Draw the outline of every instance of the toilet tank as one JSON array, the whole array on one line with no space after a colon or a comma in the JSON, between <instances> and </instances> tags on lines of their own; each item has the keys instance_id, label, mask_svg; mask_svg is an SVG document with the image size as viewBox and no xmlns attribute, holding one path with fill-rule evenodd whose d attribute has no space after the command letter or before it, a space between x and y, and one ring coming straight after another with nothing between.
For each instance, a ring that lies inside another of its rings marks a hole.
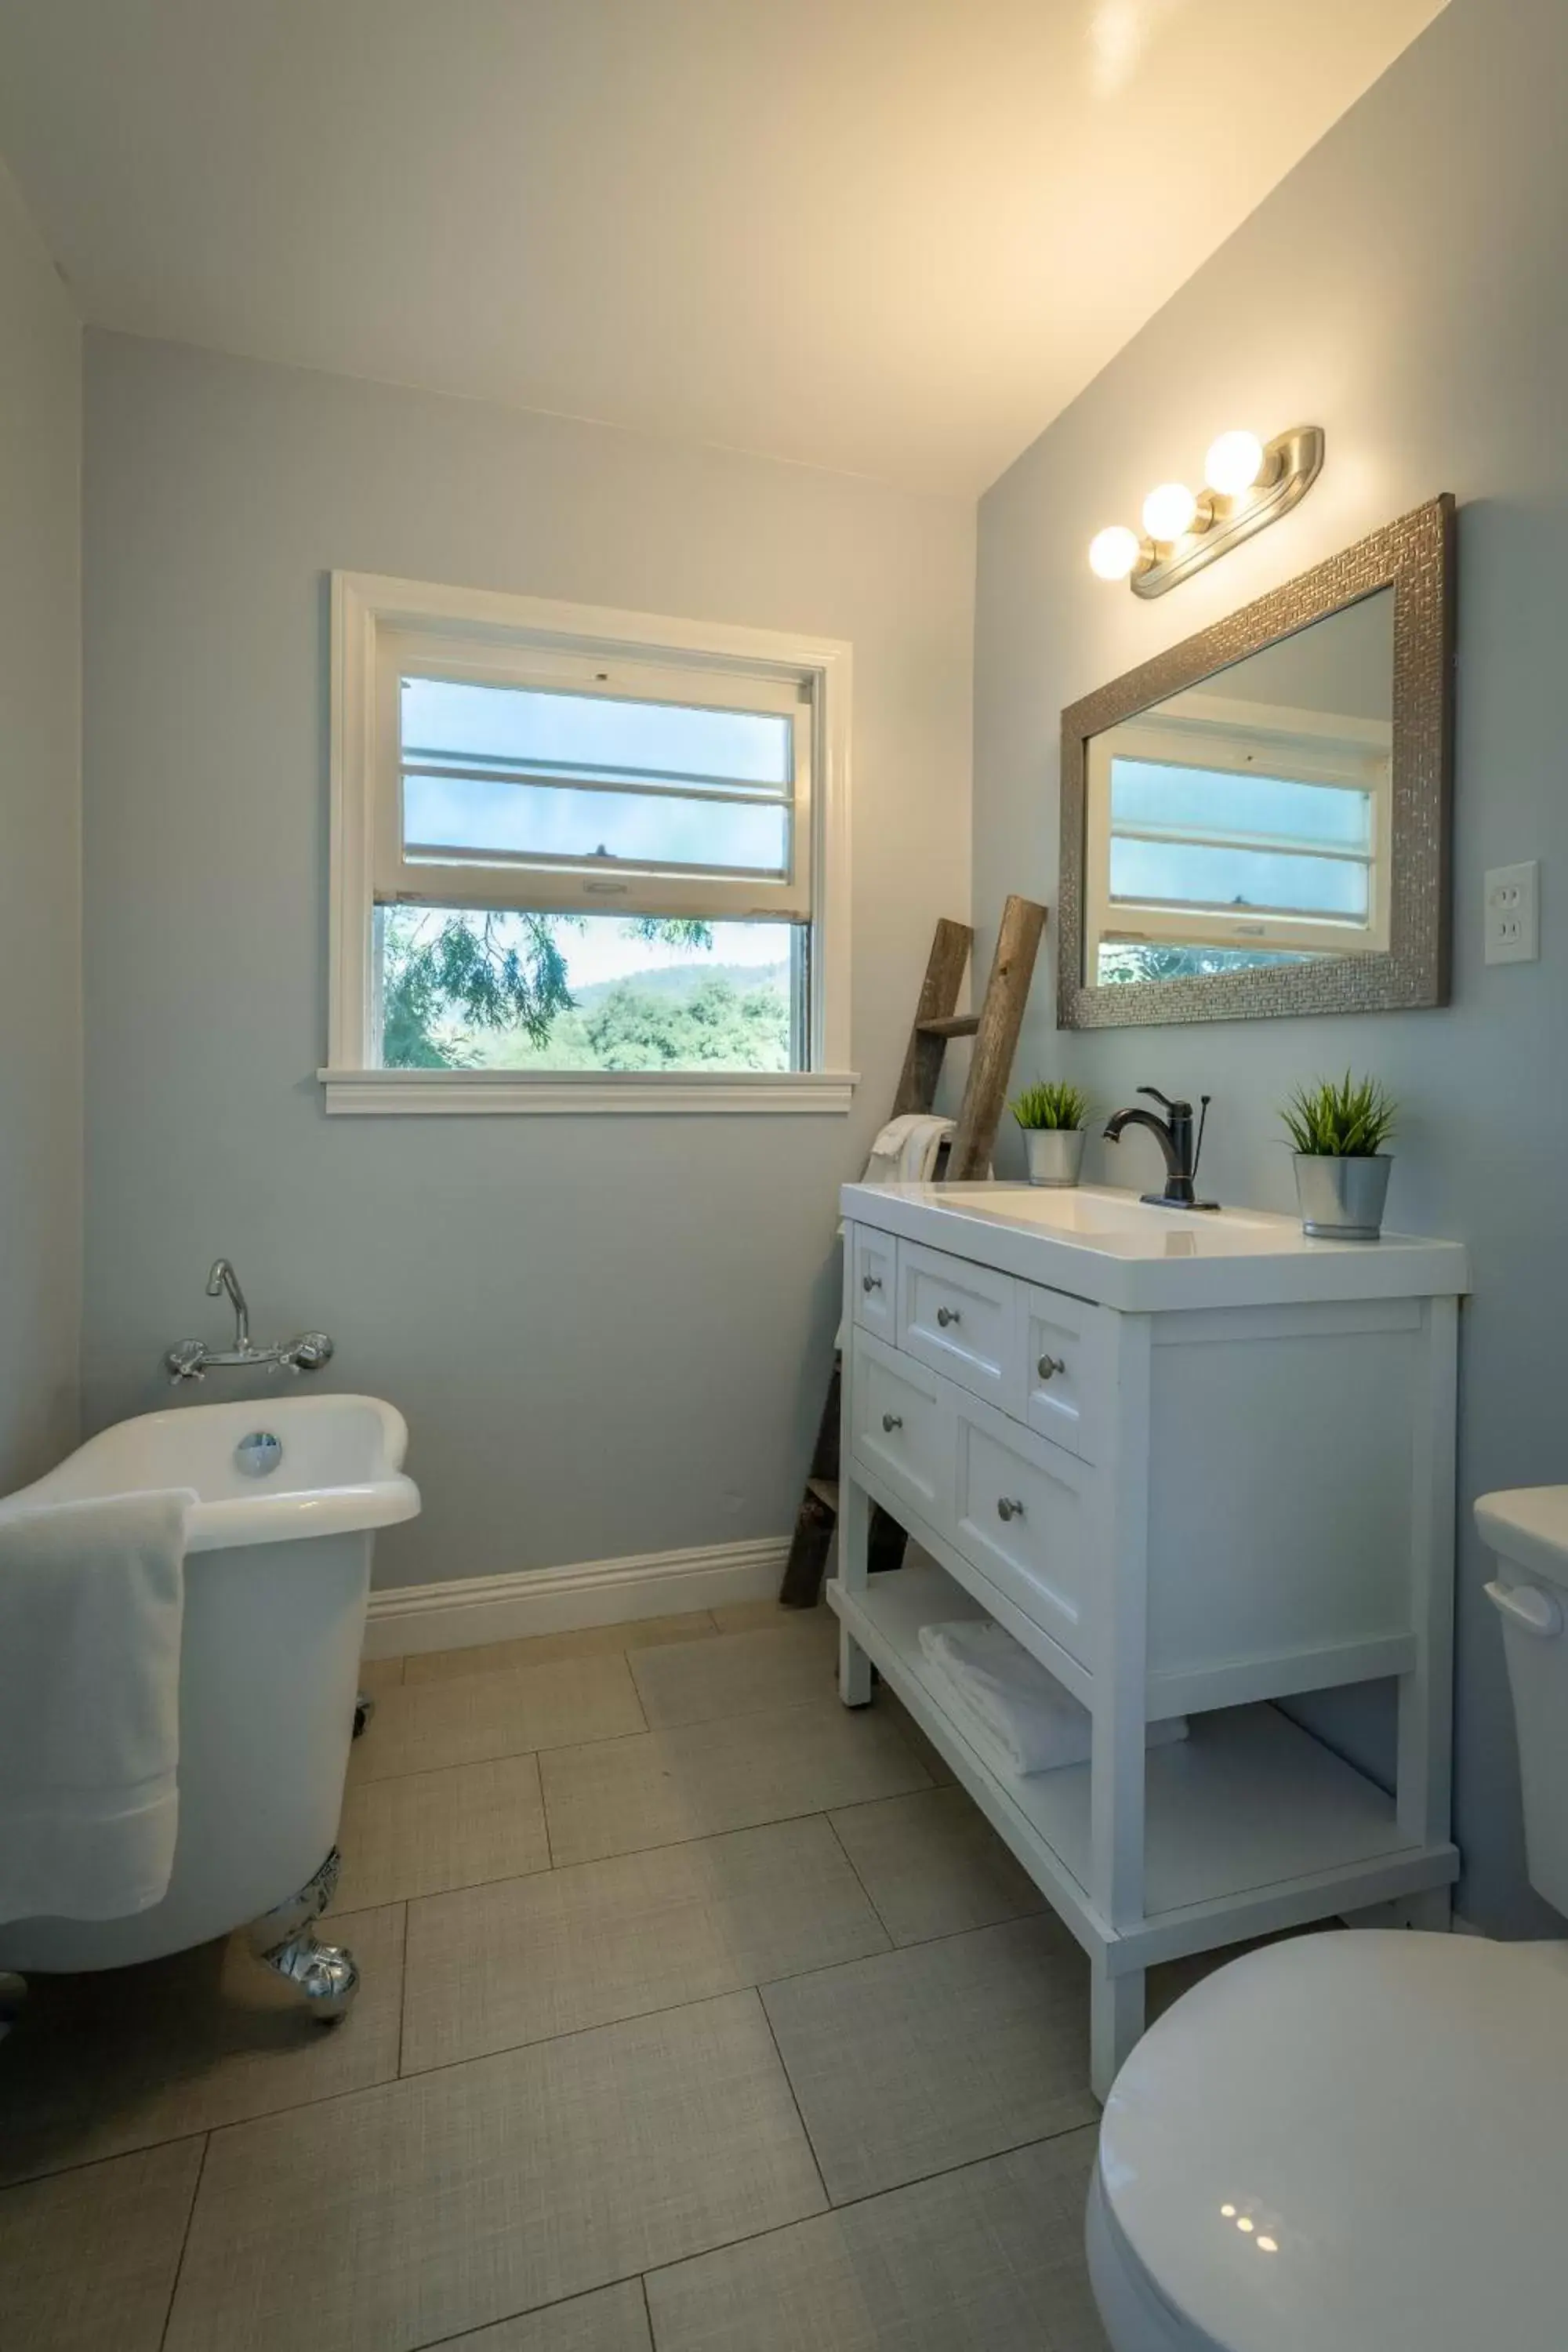
<instances>
[{"instance_id":1,"label":"toilet tank","mask_svg":"<svg viewBox=\"0 0 1568 2352\"><path fill-rule=\"evenodd\" d=\"M1478 1527L1498 1562L1498 1575L1485 1589L1501 1621L1519 1748L1529 1874L1533 1886L1560 1911L1568 1914L1568 1486L1512 1490L1482 1497L1476 1506Z\"/></svg>"}]
</instances>

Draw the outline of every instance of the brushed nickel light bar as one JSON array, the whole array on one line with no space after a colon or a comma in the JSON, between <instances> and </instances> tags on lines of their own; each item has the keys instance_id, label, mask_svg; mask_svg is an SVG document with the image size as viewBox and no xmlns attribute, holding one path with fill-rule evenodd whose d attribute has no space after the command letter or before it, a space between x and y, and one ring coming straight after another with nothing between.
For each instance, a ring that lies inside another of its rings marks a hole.
<instances>
[{"instance_id":1,"label":"brushed nickel light bar","mask_svg":"<svg viewBox=\"0 0 1568 2352\"><path fill-rule=\"evenodd\" d=\"M1321 426L1292 427L1264 445L1248 431L1229 431L1219 436L1206 454L1204 491L1195 494L1182 482L1165 482L1150 492L1142 506L1142 536L1124 526L1112 526L1098 534L1088 551L1095 575L1109 581L1127 579L1133 593L1147 600L1162 594L1300 504L1324 464L1325 436Z\"/></svg>"}]
</instances>

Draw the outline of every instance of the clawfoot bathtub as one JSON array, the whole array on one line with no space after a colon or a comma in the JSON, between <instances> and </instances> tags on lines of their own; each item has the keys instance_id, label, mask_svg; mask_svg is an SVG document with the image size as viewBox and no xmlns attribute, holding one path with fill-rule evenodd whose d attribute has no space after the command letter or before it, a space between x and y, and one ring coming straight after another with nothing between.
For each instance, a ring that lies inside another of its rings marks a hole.
<instances>
[{"instance_id":1,"label":"clawfoot bathtub","mask_svg":"<svg viewBox=\"0 0 1568 2352\"><path fill-rule=\"evenodd\" d=\"M419 1492L401 1469L408 1434L400 1412L375 1398L332 1394L170 1409L113 1425L0 1510L173 1486L191 1489L180 1688L179 1829L170 1885L157 1905L132 1916L99 1922L38 1918L0 1924L0 1971L97 1970L147 1960L248 1926L257 1953L294 1981L324 2017L342 2012L358 1979L350 1954L315 1940L311 1923L330 1901L338 1869L335 1842L355 1703L374 1530L418 1514Z\"/></svg>"}]
</instances>

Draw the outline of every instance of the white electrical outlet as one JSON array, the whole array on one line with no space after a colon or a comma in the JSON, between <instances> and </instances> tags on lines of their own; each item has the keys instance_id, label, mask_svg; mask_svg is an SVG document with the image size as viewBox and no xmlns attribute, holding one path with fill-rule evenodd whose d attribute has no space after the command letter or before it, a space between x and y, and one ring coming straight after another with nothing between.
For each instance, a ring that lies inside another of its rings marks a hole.
<instances>
[{"instance_id":1,"label":"white electrical outlet","mask_svg":"<svg viewBox=\"0 0 1568 2352\"><path fill-rule=\"evenodd\" d=\"M1531 961L1539 959L1539 863L1532 861L1489 871L1485 877L1485 961L1489 964Z\"/></svg>"}]
</instances>

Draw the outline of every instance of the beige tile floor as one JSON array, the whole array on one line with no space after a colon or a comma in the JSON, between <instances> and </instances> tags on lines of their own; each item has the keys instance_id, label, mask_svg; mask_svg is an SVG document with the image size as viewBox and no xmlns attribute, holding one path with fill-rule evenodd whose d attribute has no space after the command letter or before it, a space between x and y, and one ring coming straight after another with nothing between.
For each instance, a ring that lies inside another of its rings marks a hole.
<instances>
[{"instance_id":1,"label":"beige tile floor","mask_svg":"<svg viewBox=\"0 0 1568 2352\"><path fill-rule=\"evenodd\" d=\"M19 2352L254 2352L299 2339L319 2352L1104 2352L1081 2261L1081 2218L1097 2112L1086 2082L1086 1970L1077 1948L889 1697L852 1717L836 1702L833 1621L760 1604L368 1666L379 1711L355 1752L342 1822L345 1864L335 1926L365 1971L356 2011L331 2030L305 2020L237 1941L112 1977L39 1982L26 2024L0 2048L0 2340Z\"/></svg>"}]
</instances>

